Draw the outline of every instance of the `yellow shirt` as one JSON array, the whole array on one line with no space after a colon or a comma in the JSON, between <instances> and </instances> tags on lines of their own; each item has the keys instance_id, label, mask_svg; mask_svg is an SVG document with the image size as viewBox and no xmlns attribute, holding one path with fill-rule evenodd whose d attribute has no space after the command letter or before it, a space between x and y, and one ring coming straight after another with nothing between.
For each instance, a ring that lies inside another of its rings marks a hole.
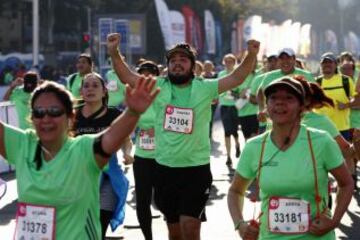
<instances>
[{"instance_id":1,"label":"yellow shirt","mask_svg":"<svg viewBox=\"0 0 360 240\"><path fill-rule=\"evenodd\" d=\"M338 110L338 102L344 103L348 103L350 101L345 92L342 82L342 74L336 74L329 79L323 78L321 87L324 91L326 95L334 101L335 106L334 108L330 107L324 107L316 111L322 114L327 115L334 123L339 131L342 131L350 129L350 107L343 110ZM353 81L350 77L349 82L349 92L351 98L355 95L355 90Z\"/></svg>"}]
</instances>

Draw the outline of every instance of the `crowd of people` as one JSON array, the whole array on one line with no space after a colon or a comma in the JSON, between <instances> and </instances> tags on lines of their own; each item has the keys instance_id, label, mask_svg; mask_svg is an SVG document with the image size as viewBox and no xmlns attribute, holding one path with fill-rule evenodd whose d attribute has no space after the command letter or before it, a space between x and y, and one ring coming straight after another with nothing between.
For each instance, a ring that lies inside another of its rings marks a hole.
<instances>
[{"instance_id":1,"label":"crowd of people","mask_svg":"<svg viewBox=\"0 0 360 240\"><path fill-rule=\"evenodd\" d=\"M258 61L260 42L253 40L248 41L246 54L240 58L231 53L225 55L222 62L224 70L216 72L213 61L198 61L196 52L189 44L180 43L165 52L165 66L148 59L140 59L135 68L129 66L119 50L121 34L114 33L107 36L107 46L112 68L104 77L93 71L93 59L87 54L78 55L76 66L77 72L68 76L65 82L42 80L36 72L28 71L10 81L3 100L13 102L18 113L19 127L0 122L0 154L10 163L15 165L19 200L16 217L15 239L26 237L37 239L105 239L108 226L114 230L124 222L125 214L124 210L129 183L119 163L117 153L121 148L124 164L133 164L135 187L137 218L145 240L157 239L152 227L152 204L160 210L166 221L169 240L200 240L202 222L206 221L206 204L212 187L212 174L210 170L210 158L213 139L213 118L218 105L224 130L225 164L231 168L233 164L232 155L239 159L227 197L229 210L236 231L242 239L335 239L335 232L349 204L357 180L356 163L360 156L360 90L359 71L352 53L346 52L337 57L331 52L323 54L319 60L322 74L316 77L306 69L306 62L297 58L294 49L285 48ZM251 219L244 219L244 197L261 202L261 213ZM330 177L338 184L335 208L329 191ZM248 188L254 182L255 194L248 195ZM246 146L240 146L239 133L244 136Z\"/></svg>"}]
</instances>

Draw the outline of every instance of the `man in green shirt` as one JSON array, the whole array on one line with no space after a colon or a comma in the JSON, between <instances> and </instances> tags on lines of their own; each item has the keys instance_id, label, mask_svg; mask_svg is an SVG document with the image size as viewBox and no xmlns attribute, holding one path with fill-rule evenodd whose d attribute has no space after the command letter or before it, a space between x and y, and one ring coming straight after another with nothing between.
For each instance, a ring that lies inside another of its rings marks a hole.
<instances>
[{"instance_id":1,"label":"man in green shirt","mask_svg":"<svg viewBox=\"0 0 360 240\"><path fill-rule=\"evenodd\" d=\"M296 59L296 55L293 49L289 48L284 48L279 51L278 56L278 63L280 69L272 71L266 73L262 79L262 83L260 85L258 89L257 96L257 101L259 105L259 112L258 116L260 124L260 126L264 126L264 123L266 123L266 117L265 100L263 92L268 85L275 80L285 76L289 76L300 75L305 77L305 79L311 82L315 82L314 76L309 72L305 70L295 67ZM266 129L264 127L260 127L260 133Z\"/></svg>"},{"instance_id":2,"label":"man in green shirt","mask_svg":"<svg viewBox=\"0 0 360 240\"><path fill-rule=\"evenodd\" d=\"M178 44L173 48L167 51L166 56L168 68L168 77L157 77L156 85L162 89L153 105L156 118L154 123L156 148L155 153L157 182L155 188L155 197L157 205L164 215L168 225L169 239L187 239L196 240L200 239L200 233L201 221L205 220L205 207L210 191L212 180L210 169L210 141L208 135L211 112L211 103L218 95L231 89L242 83L250 72L255 61L259 48L259 42L252 40L248 42L248 54L242 63L230 74L215 81L200 81L194 80L195 52L189 44ZM120 79L131 86L135 86L141 76L131 70L122 59L119 52L120 34L115 33L108 36L107 45L109 54L114 64L114 68Z\"/></svg>"},{"instance_id":3,"label":"man in green shirt","mask_svg":"<svg viewBox=\"0 0 360 240\"><path fill-rule=\"evenodd\" d=\"M10 86L4 95L3 100L6 101L10 101L15 104L15 108L17 112L18 118L18 124L21 129L26 129L32 127L28 118L30 113L29 100L33 91L36 87L38 83L38 74L34 72L27 72L24 76L24 78L18 78L11 82Z\"/></svg>"},{"instance_id":4,"label":"man in green shirt","mask_svg":"<svg viewBox=\"0 0 360 240\"><path fill-rule=\"evenodd\" d=\"M81 88L81 84L85 75L91 72L92 72L92 68L93 62L91 56L87 54L83 53L78 56L76 66L78 72L71 74L67 79L67 88L72 94L75 99L81 99L80 88Z\"/></svg>"}]
</instances>

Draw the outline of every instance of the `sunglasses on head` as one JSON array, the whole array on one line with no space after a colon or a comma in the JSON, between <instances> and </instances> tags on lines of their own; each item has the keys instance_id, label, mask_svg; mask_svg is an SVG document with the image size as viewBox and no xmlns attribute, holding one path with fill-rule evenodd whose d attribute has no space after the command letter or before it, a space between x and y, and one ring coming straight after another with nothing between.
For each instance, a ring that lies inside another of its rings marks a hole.
<instances>
[{"instance_id":1,"label":"sunglasses on head","mask_svg":"<svg viewBox=\"0 0 360 240\"><path fill-rule=\"evenodd\" d=\"M32 111L32 117L35 118L40 118L40 119L45 117L45 115L48 115L50 117L58 117L62 116L65 112L62 108L57 107L53 107L45 108L40 107L38 108L34 108Z\"/></svg>"}]
</instances>

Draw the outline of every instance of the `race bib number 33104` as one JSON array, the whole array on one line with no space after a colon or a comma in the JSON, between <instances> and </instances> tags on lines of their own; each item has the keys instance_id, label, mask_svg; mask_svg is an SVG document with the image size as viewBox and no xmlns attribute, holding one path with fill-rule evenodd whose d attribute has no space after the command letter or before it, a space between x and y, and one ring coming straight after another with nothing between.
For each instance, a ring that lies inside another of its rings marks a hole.
<instances>
[{"instance_id":1,"label":"race bib number 33104","mask_svg":"<svg viewBox=\"0 0 360 240\"><path fill-rule=\"evenodd\" d=\"M164 122L163 126L166 131L171 131L180 133L191 134L193 129L193 120L194 114L192 109L188 108L179 108L174 106L168 105L166 108Z\"/></svg>"}]
</instances>

